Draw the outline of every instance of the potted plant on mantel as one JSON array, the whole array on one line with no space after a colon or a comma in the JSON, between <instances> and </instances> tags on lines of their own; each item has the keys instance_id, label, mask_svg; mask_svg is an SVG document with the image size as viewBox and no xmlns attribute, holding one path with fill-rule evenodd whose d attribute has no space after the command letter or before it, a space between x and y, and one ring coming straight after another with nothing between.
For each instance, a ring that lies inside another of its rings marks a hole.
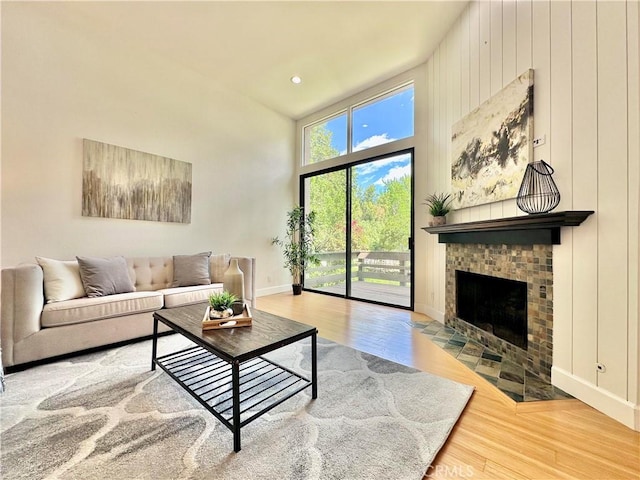
<instances>
[{"instance_id":1,"label":"potted plant on mantel","mask_svg":"<svg viewBox=\"0 0 640 480\"><path fill-rule=\"evenodd\" d=\"M429 224L429 226L437 226L446 224L446 216L450 211L450 204L452 200L450 200L451 194L435 193L426 197L424 204L428 206L429 213L432 215L433 219Z\"/></svg>"},{"instance_id":2,"label":"potted plant on mantel","mask_svg":"<svg viewBox=\"0 0 640 480\"><path fill-rule=\"evenodd\" d=\"M276 237L272 239L272 243L281 247L283 251L284 263L284 267L288 269L292 276L292 288L294 296L302 293L302 277L305 266L310 264L313 265L317 264L319 260L315 253L314 242L314 235L315 211L305 215L303 207L297 206L287 213L286 238L282 239Z\"/></svg>"}]
</instances>

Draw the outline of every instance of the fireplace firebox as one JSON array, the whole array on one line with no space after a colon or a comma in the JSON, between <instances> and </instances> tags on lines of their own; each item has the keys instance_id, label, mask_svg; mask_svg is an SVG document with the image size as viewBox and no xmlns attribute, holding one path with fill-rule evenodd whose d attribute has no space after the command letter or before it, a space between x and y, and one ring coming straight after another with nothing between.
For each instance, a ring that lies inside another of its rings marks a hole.
<instances>
[{"instance_id":1,"label":"fireplace firebox","mask_svg":"<svg viewBox=\"0 0 640 480\"><path fill-rule=\"evenodd\" d=\"M518 347L527 350L527 284L524 282L458 270L456 270L456 301L457 317Z\"/></svg>"}]
</instances>

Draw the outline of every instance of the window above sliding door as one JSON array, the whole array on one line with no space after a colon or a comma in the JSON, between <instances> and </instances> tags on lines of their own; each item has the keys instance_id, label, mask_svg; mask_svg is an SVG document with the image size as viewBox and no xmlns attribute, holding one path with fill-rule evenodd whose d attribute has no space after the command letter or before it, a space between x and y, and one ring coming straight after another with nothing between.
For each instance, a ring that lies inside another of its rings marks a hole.
<instances>
[{"instance_id":1,"label":"window above sliding door","mask_svg":"<svg viewBox=\"0 0 640 480\"><path fill-rule=\"evenodd\" d=\"M304 127L302 165L309 165L410 137L414 135L414 83L408 83L361 102L350 106L318 121Z\"/></svg>"}]
</instances>

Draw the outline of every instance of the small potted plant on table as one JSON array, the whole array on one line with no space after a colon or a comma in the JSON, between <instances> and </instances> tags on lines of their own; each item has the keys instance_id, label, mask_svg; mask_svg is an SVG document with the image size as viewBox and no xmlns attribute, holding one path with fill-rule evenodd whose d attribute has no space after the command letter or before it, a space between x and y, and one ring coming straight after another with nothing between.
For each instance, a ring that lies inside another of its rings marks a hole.
<instances>
[{"instance_id":1,"label":"small potted plant on table","mask_svg":"<svg viewBox=\"0 0 640 480\"><path fill-rule=\"evenodd\" d=\"M209 317L217 319L231 317L233 314L232 304L238 299L235 295L227 291L223 291L217 293L211 294L209 298L210 310Z\"/></svg>"}]
</instances>

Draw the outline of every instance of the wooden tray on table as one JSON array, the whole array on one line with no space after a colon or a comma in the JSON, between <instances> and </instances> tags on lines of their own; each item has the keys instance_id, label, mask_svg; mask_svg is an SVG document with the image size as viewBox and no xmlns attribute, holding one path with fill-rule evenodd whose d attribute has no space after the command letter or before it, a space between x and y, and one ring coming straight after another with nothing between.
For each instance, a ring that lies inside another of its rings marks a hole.
<instances>
[{"instance_id":1,"label":"wooden tray on table","mask_svg":"<svg viewBox=\"0 0 640 480\"><path fill-rule=\"evenodd\" d=\"M209 316L211 306L207 306L202 322L202 330L208 330L252 326L252 319L249 307L246 304L242 313L241 314L219 319L210 319Z\"/></svg>"}]
</instances>

